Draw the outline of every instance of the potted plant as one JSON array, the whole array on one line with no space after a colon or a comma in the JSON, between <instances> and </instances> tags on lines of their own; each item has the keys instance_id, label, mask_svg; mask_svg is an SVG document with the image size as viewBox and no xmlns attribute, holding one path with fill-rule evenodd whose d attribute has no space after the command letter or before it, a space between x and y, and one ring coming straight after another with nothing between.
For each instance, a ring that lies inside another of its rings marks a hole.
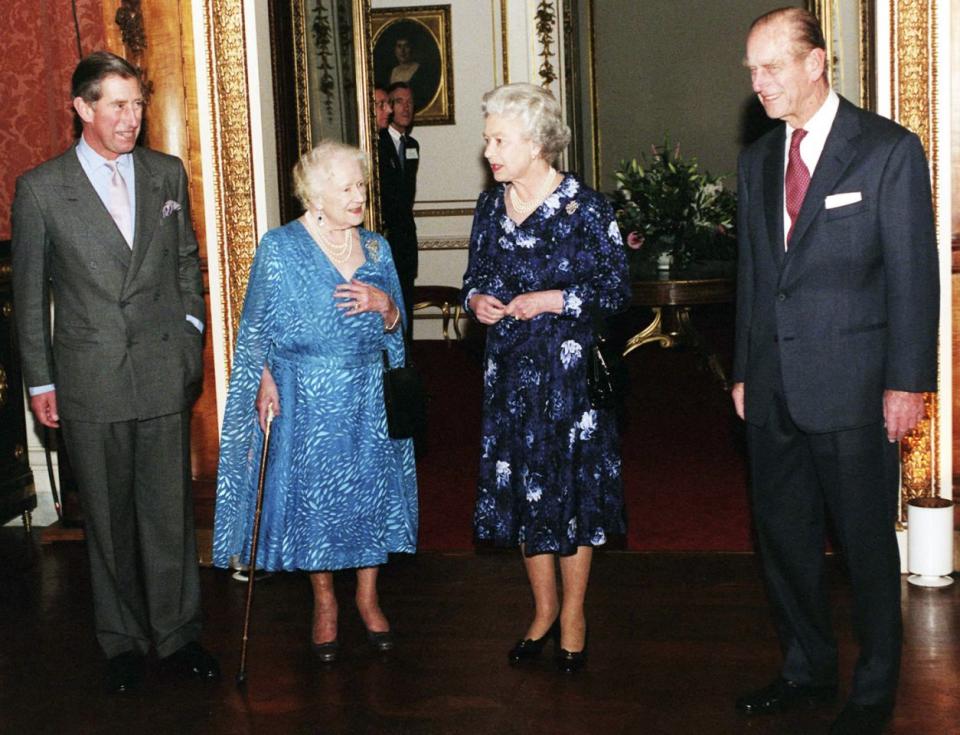
<instances>
[{"instance_id":1,"label":"potted plant","mask_svg":"<svg viewBox=\"0 0 960 735\"><path fill-rule=\"evenodd\" d=\"M624 238L632 276L647 262L656 262L661 269L676 266L687 266L704 260L733 260L736 256L735 222L736 218L736 198L734 193L723 189L723 178L701 171L695 158L682 158L678 144L672 151L666 141L663 146L652 146L652 156L622 162L615 173L616 185L612 198L617 220Z\"/></svg>"}]
</instances>

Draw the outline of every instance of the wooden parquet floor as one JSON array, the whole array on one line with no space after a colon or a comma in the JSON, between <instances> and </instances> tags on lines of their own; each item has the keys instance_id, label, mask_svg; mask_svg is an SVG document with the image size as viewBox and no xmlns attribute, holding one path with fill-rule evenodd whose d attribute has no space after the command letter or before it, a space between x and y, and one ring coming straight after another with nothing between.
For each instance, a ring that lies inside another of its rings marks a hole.
<instances>
[{"instance_id":1,"label":"wooden parquet floor","mask_svg":"<svg viewBox=\"0 0 960 735\"><path fill-rule=\"evenodd\" d=\"M648 554L613 552L597 554L589 595L590 657L588 669L576 676L559 675L548 658L518 670L507 666L505 652L526 626L531 605L520 561L515 553L424 554L397 558L382 571L381 601L398 635L398 649L383 659L368 651L352 600L354 581L350 573L339 574L341 661L327 667L314 663L308 649L310 591L303 575L277 575L257 584L246 691L235 686L245 587L220 570L201 570L206 618L204 644L221 658L225 678L212 686L166 679L150 667L144 690L128 698L108 697L102 691L103 663L94 640L85 550L80 543L28 544L19 528L0 528L0 731L3 735L149 733L232 735L302 733L413 735L456 734L630 735L825 734L835 710L815 710L749 720L735 714L732 701L741 692L766 683L776 672L779 655L754 557L748 554ZM914 589L904 581L905 647L899 705L889 734L918 735L960 732L960 583L939 591ZM835 559L829 573L846 681L856 653L849 624L849 597Z\"/></svg>"}]
</instances>

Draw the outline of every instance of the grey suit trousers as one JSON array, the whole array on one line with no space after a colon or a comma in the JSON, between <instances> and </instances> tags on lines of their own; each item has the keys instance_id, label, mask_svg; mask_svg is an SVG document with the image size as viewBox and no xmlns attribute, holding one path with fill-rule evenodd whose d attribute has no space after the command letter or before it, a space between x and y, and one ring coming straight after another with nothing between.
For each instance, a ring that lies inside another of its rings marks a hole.
<instances>
[{"instance_id":1,"label":"grey suit trousers","mask_svg":"<svg viewBox=\"0 0 960 735\"><path fill-rule=\"evenodd\" d=\"M189 447L189 411L149 419L104 423L61 419L63 433L78 482L84 512L93 591L95 623L98 642L109 658L126 651L145 653L153 642L158 656L165 657L200 636L201 618L199 579L193 520Z\"/></svg>"}]
</instances>

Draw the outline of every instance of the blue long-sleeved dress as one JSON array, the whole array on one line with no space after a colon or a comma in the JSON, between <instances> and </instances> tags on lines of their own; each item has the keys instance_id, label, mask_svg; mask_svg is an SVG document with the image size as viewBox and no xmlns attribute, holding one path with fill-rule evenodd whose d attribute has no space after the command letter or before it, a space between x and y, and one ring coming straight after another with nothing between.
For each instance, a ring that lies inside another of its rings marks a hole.
<instances>
[{"instance_id":1,"label":"blue long-sleeved dress","mask_svg":"<svg viewBox=\"0 0 960 735\"><path fill-rule=\"evenodd\" d=\"M298 220L266 233L257 250L251 272L234 358L221 437L213 547L214 565L227 567L233 554L248 562L263 434L258 426L255 401L263 366L268 364L279 391L280 415L273 421L257 565L268 570L331 570L383 564L389 552L415 552L418 510L412 441L388 438L382 389L382 349L387 349L392 366L402 364L404 353L402 330L385 335L382 317L375 312L349 316L335 306L334 288L345 281ZM390 248L381 236L361 229L359 239L367 258L353 276L388 293L404 309Z\"/></svg>"},{"instance_id":2,"label":"blue long-sleeved dress","mask_svg":"<svg viewBox=\"0 0 960 735\"><path fill-rule=\"evenodd\" d=\"M478 197L463 292L465 306L475 293L493 295L505 304L521 293L557 289L563 290L562 314L542 314L528 322L506 317L487 330L479 485L474 519L475 537L504 547L524 544L527 555L542 553L576 554L577 547L604 544L608 534L624 532L620 450L614 412L591 407L586 386L586 360L594 340L594 317L620 312L630 301L630 282L621 238L611 206L600 194L584 186L575 176L567 174L558 188L519 226L508 217L504 204L505 185L499 185Z\"/></svg>"}]
</instances>

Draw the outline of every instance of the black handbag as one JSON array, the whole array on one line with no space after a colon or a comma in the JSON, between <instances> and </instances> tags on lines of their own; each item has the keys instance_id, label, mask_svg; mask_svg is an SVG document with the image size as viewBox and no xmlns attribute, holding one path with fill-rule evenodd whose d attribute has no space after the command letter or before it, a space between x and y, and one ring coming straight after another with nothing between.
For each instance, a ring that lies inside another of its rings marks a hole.
<instances>
[{"instance_id":1,"label":"black handbag","mask_svg":"<svg viewBox=\"0 0 960 735\"><path fill-rule=\"evenodd\" d=\"M610 364L607 358L612 357L605 337L598 332L590 349L590 355L587 361L587 392L590 397L590 405L596 408L614 408L617 404L617 387Z\"/></svg>"},{"instance_id":2,"label":"black handbag","mask_svg":"<svg viewBox=\"0 0 960 735\"><path fill-rule=\"evenodd\" d=\"M426 427L426 395L420 375L412 365L391 368L387 351L382 349L384 399L386 411L388 434L393 439L412 438Z\"/></svg>"}]
</instances>

